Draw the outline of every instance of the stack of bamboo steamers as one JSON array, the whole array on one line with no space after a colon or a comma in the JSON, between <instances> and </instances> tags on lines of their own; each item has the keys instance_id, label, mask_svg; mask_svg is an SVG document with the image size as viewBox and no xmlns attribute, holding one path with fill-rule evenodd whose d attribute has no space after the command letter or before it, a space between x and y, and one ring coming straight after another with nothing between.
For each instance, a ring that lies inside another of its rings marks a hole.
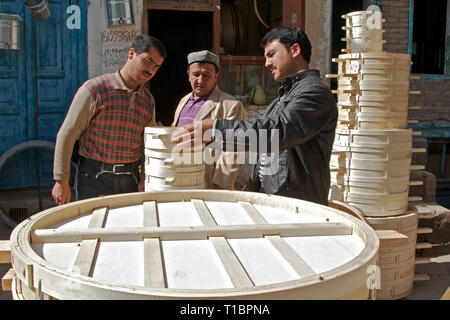
<instances>
[{"instance_id":1,"label":"stack of bamboo steamers","mask_svg":"<svg viewBox=\"0 0 450 320\"><path fill-rule=\"evenodd\" d=\"M330 199L342 201L360 210L369 224L376 230L396 230L409 238L406 245L388 248L380 248L379 257L379 265L381 272L381 280L377 288L376 299L398 299L406 296L412 291L414 281L415 249L417 233L418 217L416 213L408 211L408 202L421 199L408 197L410 182L410 169L417 169L411 166L412 151L412 129L407 129L408 121L408 102L409 94L419 94L409 90L410 70L411 61L408 54L383 52L382 27L381 11L358 11L342 16L346 21L346 38L347 46L334 62L338 63L338 74L326 77L337 77L338 87L336 91L339 115L331 160L331 180Z\"/></svg>"},{"instance_id":2,"label":"stack of bamboo steamers","mask_svg":"<svg viewBox=\"0 0 450 320\"><path fill-rule=\"evenodd\" d=\"M160 191L171 190L194 189L204 189L204 184L205 166L203 156L203 151L202 146L190 152L185 152L181 149L177 149L176 144L172 144L171 137L172 133L179 128L173 127L146 127L144 139L145 143L145 191Z\"/></svg>"}]
</instances>

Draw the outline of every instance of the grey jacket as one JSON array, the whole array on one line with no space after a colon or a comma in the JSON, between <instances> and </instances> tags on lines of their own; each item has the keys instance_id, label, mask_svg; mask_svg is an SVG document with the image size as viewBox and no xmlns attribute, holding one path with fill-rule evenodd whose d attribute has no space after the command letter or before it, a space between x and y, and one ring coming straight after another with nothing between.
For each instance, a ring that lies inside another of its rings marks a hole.
<instances>
[{"instance_id":1,"label":"grey jacket","mask_svg":"<svg viewBox=\"0 0 450 320\"><path fill-rule=\"evenodd\" d=\"M222 135L227 143L234 141L235 146L244 141L237 131L249 137L252 130L256 130L258 148L267 142L267 151L280 150L271 154L273 172L263 176L262 189L267 193L292 197L327 205L330 182L330 175L329 164L338 114L335 99L328 86L321 81L319 70L311 69L285 77L279 92L280 97L274 100L257 118L243 121L221 120L216 120L215 127ZM261 183L258 177L259 162L253 166L253 173L250 178L250 191L261 191ZM246 147L251 147L253 140L249 138L245 140ZM277 135L273 129L277 129Z\"/></svg>"}]
</instances>

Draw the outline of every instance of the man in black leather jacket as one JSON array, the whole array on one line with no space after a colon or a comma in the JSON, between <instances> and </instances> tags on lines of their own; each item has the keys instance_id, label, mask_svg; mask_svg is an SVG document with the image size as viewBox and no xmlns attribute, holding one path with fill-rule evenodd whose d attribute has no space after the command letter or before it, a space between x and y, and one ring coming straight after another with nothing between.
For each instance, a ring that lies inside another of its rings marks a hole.
<instances>
[{"instance_id":1,"label":"man in black leather jacket","mask_svg":"<svg viewBox=\"0 0 450 320\"><path fill-rule=\"evenodd\" d=\"M256 132L258 149L265 143L267 152L259 152L258 163L254 166L250 181L250 191L255 191L297 198L326 205L330 182L329 162L335 134L336 123L338 114L335 99L329 88L322 81L318 70L309 68L311 45L305 33L298 28L287 26L274 29L265 35L261 42L266 60L265 66L271 70L275 80L282 83L278 97L255 119L239 121L218 119L214 120L205 120L198 124L192 124L184 127L185 131L177 133L173 136L173 141L184 141L180 145L199 143L197 136L202 137L202 143L223 139L225 143L242 141L242 134L249 137L251 132ZM251 147L251 139L246 139L246 145Z\"/></svg>"}]
</instances>

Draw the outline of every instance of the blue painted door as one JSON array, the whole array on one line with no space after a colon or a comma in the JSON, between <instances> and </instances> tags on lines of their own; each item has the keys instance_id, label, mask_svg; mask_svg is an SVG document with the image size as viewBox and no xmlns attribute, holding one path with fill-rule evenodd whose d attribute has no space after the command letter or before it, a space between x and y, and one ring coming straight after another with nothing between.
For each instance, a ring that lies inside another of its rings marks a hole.
<instances>
[{"instance_id":1,"label":"blue painted door","mask_svg":"<svg viewBox=\"0 0 450 320\"><path fill-rule=\"evenodd\" d=\"M22 46L20 50L0 50L0 155L13 146L28 140L41 140L54 141L76 91L87 77L87 42L86 1L49 0L51 15L48 19L35 22L21 0L9 1L1 0L0 5L0 12L20 15L24 21L22 33ZM45 150L31 150L15 155L5 166L0 173L0 189L9 189L52 184L53 153ZM81 10L81 20L80 29L68 29L66 22L73 12L66 13L69 5L78 5Z\"/></svg>"}]
</instances>

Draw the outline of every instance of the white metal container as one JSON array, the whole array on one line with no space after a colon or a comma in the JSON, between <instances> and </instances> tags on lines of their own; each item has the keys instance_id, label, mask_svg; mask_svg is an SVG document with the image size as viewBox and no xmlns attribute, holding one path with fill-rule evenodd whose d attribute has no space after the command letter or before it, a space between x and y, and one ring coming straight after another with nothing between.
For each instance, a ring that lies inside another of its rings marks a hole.
<instances>
[{"instance_id":1,"label":"white metal container","mask_svg":"<svg viewBox=\"0 0 450 320\"><path fill-rule=\"evenodd\" d=\"M21 37L23 26L23 19L19 15L11 14L6 14L0 13L0 49L12 50L16 50L20 49L21 45Z\"/></svg>"}]
</instances>

